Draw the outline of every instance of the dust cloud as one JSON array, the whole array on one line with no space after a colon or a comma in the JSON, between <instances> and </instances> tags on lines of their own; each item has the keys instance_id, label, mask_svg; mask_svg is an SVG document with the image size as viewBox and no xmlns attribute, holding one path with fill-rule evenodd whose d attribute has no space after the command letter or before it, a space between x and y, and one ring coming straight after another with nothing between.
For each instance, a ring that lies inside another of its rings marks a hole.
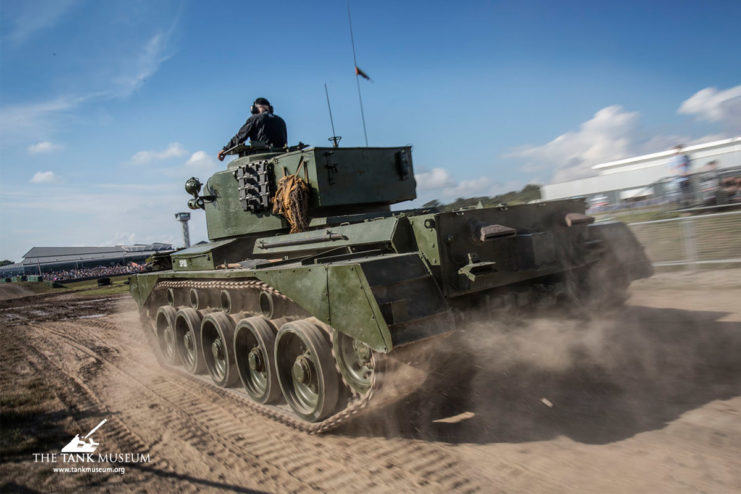
<instances>
[{"instance_id":1,"label":"dust cloud","mask_svg":"<svg viewBox=\"0 0 741 494\"><path fill-rule=\"evenodd\" d=\"M741 393L741 321L728 317L729 311L711 310L717 297L734 297L726 290L701 292L666 289L677 286L677 276L669 275L662 287L654 287L651 281L640 282L626 306L610 310L585 307L577 316L561 309L524 314L474 315L461 331L439 343L427 381L415 394L385 410L376 411L370 419L347 432L354 434L415 437L457 443L519 442L548 440L561 435L588 444L601 444L625 439L647 430L659 429L686 412L714 400L728 399ZM693 310L665 308L682 297L693 297ZM702 278L693 277L695 290ZM709 279L708 286L717 286L716 280ZM729 307L729 299L719 306Z\"/></svg>"},{"instance_id":2,"label":"dust cloud","mask_svg":"<svg viewBox=\"0 0 741 494\"><path fill-rule=\"evenodd\" d=\"M30 295L34 293L20 286L14 285L9 283L0 285L0 301L23 297Z\"/></svg>"}]
</instances>

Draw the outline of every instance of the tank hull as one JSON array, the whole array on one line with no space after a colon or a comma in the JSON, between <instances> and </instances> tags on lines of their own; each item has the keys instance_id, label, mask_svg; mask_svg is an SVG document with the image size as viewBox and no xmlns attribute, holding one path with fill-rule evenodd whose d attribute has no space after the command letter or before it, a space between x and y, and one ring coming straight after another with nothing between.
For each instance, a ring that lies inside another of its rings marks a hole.
<instances>
[{"instance_id":1,"label":"tank hull","mask_svg":"<svg viewBox=\"0 0 741 494\"><path fill-rule=\"evenodd\" d=\"M242 387L254 410L309 432L324 432L367 409L395 400L419 386L429 369L428 352L422 349L461 327L467 310L490 311L493 318L499 309L545 303L583 303L591 298L608 303L619 302L630 281L652 275L651 266L631 232L621 223L596 223L584 213L584 201L569 200L535 204L449 212L418 210L312 219L313 229L302 233L228 239L172 254L172 268L131 277L131 292L139 305L154 351L165 357L166 365L188 370L192 375L207 371L218 387ZM178 361L168 345L180 350Z\"/></svg>"}]
</instances>

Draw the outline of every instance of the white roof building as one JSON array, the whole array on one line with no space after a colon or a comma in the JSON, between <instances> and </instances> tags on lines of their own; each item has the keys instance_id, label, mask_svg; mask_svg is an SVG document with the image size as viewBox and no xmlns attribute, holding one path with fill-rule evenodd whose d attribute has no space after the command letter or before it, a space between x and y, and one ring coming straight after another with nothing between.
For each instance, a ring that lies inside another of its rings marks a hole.
<instances>
[{"instance_id":1,"label":"white roof building","mask_svg":"<svg viewBox=\"0 0 741 494\"><path fill-rule=\"evenodd\" d=\"M667 166L674 153L674 149L598 164L591 168L598 174L592 177L542 186L541 190L545 200L594 195L617 190L622 200L643 190L650 185L672 176L675 172ZM682 151L689 155L692 162L692 172L700 171L710 161L715 160L719 169L741 166L741 136L716 141L684 147Z\"/></svg>"}]
</instances>

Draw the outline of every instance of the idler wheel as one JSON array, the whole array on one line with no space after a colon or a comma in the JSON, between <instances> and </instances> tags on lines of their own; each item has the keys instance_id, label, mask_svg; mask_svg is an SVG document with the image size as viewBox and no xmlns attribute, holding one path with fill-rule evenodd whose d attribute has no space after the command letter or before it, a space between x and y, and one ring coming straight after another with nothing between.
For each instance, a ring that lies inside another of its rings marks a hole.
<instances>
[{"instance_id":1,"label":"idler wheel","mask_svg":"<svg viewBox=\"0 0 741 494\"><path fill-rule=\"evenodd\" d=\"M184 308L177 311L175 322L175 326L176 348L181 361L187 371L193 374L202 374L206 371L206 367L200 344L199 334L202 321L201 315L195 310L191 308Z\"/></svg>"},{"instance_id":2,"label":"idler wheel","mask_svg":"<svg viewBox=\"0 0 741 494\"><path fill-rule=\"evenodd\" d=\"M155 320L156 322L155 327L160 351L167 364L176 365L180 363L178 354L176 349L175 336L175 326L176 310L170 306L163 306L158 309Z\"/></svg>"},{"instance_id":3,"label":"idler wheel","mask_svg":"<svg viewBox=\"0 0 741 494\"><path fill-rule=\"evenodd\" d=\"M331 353L330 345L325 335L319 327L304 319L283 324L276 337L275 348L275 358L279 384L285 399L298 416L310 422L317 422L329 416L336 409L339 393L339 379Z\"/></svg>"},{"instance_id":4,"label":"idler wheel","mask_svg":"<svg viewBox=\"0 0 741 494\"><path fill-rule=\"evenodd\" d=\"M229 387L235 385L239 380L234 358L233 347L234 335L234 323L230 317L222 312L212 312L204 317L201 324L201 335L202 353L206 367L215 383L221 387Z\"/></svg>"},{"instance_id":5,"label":"idler wheel","mask_svg":"<svg viewBox=\"0 0 741 494\"><path fill-rule=\"evenodd\" d=\"M333 341L333 348L339 369L346 383L356 392L362 395L366 393L371 387L374 370L373 355L373 350L362 342L347 335L334 330Z\"/></svg>"},{"instance_id":6,"label":"idler wheel","mask_svg":"<svg viewBox=\"0 0 741 494\"><path fill-rule=\"evenodd\" d=\"M257 316L240 320L235 329L234 347L236 363L240 378L248 395L255 401L261 403L272 403L280 399L281 393L275 368L275 358L274 349L276 329L272 323L263 317Z\"/></svg>"}]
</instances>

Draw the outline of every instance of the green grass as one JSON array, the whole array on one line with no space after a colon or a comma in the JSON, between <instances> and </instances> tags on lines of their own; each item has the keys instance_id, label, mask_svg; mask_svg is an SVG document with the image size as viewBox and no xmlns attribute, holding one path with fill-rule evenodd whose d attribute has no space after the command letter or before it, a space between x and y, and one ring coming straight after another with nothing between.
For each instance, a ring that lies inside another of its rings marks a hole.
<instances>
[{"instance_id":1,"label":"green grass","mask_svg":"<svg viewBox=\"0 0 741 494\"><path fill-rule=\"evenodd\" d=\"M13 283L16 285L38 294L58 293L62 294L66 292L83 290L85 291L80 293L81 296L90 296L113 295L127 292L129 285L125 284L130 275L120 275L116 276L111 276L111 286L98 287L96 279L79 281L61 281L62 288L54 288L51 281L37 282L23 282Z\"/></svg>"},{"instance_id":2,"label":"green grass","mask_svg":"<svg viewBox=\"0 0 741 494\"><path fill-rule=\"evenodd\" d=\"M79 294L82 296L101 296L114 295L126 293L129 291L129 286L122 283L112 284L111 286L103 287L95 289L87 290Z\"/></svg>"},{"instance_id":3,"label":"green grass","mask_svg":"<svg viewBox=\"0 0 741 494\"><path fill-rule=\"evenodd\" d=\"M117 276L111 276L111 286L98 287L96 279L72 282L63 282L63 283L67 289L76 290L86 290L79 295L86 296L90 296L113 295L127 292L129 285L124 283L129 279L129 275L121 275Z\"/></svg>"},{"instance_id":4,"label":"green grass","mask_svg":"<svg viewBox=\"0 0 741 494\"><path fill-rule=\"evenodd\" d=\"M66 287L70 289L80 289L97 288L97 279L90 279L92 280L76 281L66 281L60 282ZM128 279L130 275L126 274L127 275L110 276L112 284L122 283Z\"/></svg>"},{"instance_id":5,"label":"green grass","mask_svg":"<svg viewBox=\"0 0 741 494\"><path fill-rule=\"evenodd\" d=\"M29 291L40 294L61 291L61 289L57 289L53 288L51 283L46 281L42 282L14 282L8 283L8 285L21 287Z\"/></svg>"}]
</instances>

